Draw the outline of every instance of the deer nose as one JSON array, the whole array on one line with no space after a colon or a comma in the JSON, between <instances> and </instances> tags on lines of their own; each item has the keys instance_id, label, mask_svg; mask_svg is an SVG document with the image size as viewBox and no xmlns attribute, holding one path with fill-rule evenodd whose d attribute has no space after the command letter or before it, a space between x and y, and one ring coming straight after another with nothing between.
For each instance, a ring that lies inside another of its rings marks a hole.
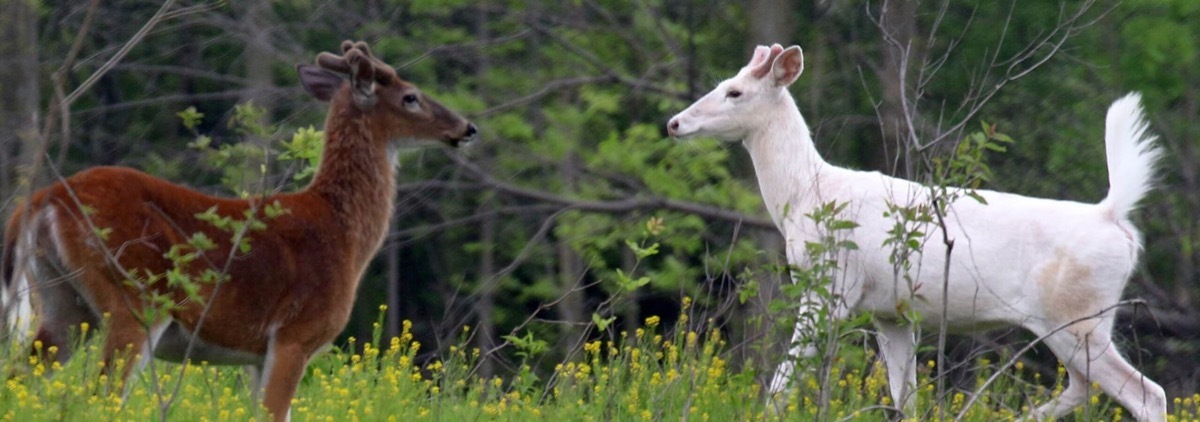
<instances>
[{"instance_id":1,"label":"deer nose","mask_svg":"<svg viewBox=\"0 0 1200 422\"><path fill-rule=\"evenodd\" d=\"M466 131L464 135L465 138L475 138L478 132L476 127L473 123L469 123L467 127Z\"/></svg>"},{"instance_id":2,"label":"deer nose","mask_svg":"<svg viewBox=\"0 0 1200 422\"><path fill-rule=\"evenodd\" d=\"M677 136L677 132L679 128L680 124L678 118L674 118L669 121L667 129L668 129L668 134L672 137Z\"/></svg>"}]
</instances>

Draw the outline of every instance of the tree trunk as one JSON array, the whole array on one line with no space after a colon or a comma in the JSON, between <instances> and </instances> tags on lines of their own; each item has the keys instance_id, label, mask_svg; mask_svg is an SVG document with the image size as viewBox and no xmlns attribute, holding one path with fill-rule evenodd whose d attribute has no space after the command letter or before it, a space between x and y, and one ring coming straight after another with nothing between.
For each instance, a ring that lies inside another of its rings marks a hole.
<instances>
[{"instance_id":1,"label":"tree trunk","mask_svg":"<svg viewBox=\"0 0 1200 422\"><path fill-rule=\"evenodd\" d=\"M877 169L893 175L898 175L910 178L914 176L906 164L905 156L908 148L912 147L909 128L916 116L912 110L905 112L903 95L907 82L912 76L902 74L915 67L911 63L918 63L920 55L916 53L917 46L914 40L916 29L916 9L918 5L915 1L900 0L883 2L880 13L882 37L894 39L894 44L885 40L882 52L882 65L877 76L880 82L882 103L879 110L879 116L883 141L882 147L868 148L867 151L875 151L867 164L868 168Z\"/></svg>"},{"instance_id":2,"label":"tree trunk","mask_svg":"<svg viewBox=\"0 0 1200 422\"><path fill-rule=\"evenodd\" d=\"M562 337L563 353L567 354L580 344L583 331L577 325L585 321L585 304L583 291L575 291L581 284L583 273L583 264L582 259L569 243L560 239L556 247L558 258L558 281L560 298L555 307L562 326ZM559 165L559 172L564 182L565 191L571 192L576 189L580 171L578 157L574 152L566 154Z\"/></svg>"},{"instance_id":3,"label":"tree trunk","mask_svg":"<svg viewBox=\"0 0 1200 422\"><path fill-rule=\"evenodd\" d=\"M37 17L30 0L0 0L0 79L0 196L8 199L16 189L13 169L30 163L30 155L38 151L37 121L38 93Z\"/></svg>"},{"instance_id":4,"label":"tree trunk","mask_svg":"<svg viewBox=\"0 0 1200 422\"><path fill-rule=\"evenodd\" d=\"M558 257L558 280L561 300L556 303L555 308L562 326L561 332L562 353L567 354L581 343L583 330L580 329L579 324L585 321L585 305L583 292L574 290L580 286L583 273L582 268L582 259L570 246L567 242L559 242L556 248Z\"/></svg>"},{"instance_id":5,"label":"tree trunk","mask_svg":"<svg viewBox=\"0 0 1200 422\"><path fill-rule=\"evenodd\" d=\"M762 345L778 345L783 347L767 347L760 349L766 352L754 354L755 367L762 368L761 373L765 374L764 383L768 381L784 353L788 348L787 342L790 337L790 330L783 336L774 335L777 330L774 323L776 319L785 315L770 315L767 309L771 299L777 297L780 291L780 281L789 277L770 274L760 278L760 296L761 305L752 307L746 311L747 320L761 317L762 325L746 329L746 338L758 338L767 341ZM779 43L786 46L792 43L793 22L796 17L795 2L784 0L751 0L747 6L747 14L749 18L751 46ZM783 242L772 241L780 236L765 233L757 235L765 238L759 243L765 250L783 253ZM807 53L815 48L807 48L804 67L809 67Z\"/></svg>"},{"instance_id":6,"label":"tree trunk","mask_svg":"<svg viewBox=\"0 0 1200 422\"><path fill-rule=\"evenodd\" d=\"M490 378L495 374L495 361L488 352L496 348L498 335L494 318L495 296L500 280L495 278L497 269L495 263L496 255L495 248L498 219L496 215L489 213L497 206L492 198L485 198L477 211L486 215L480 222L480 243L481 247L478 274L480 284L478 292L479 301L475 310L477 317L476 337L477 345L483 354L479 363L479 377ZM487 2L483 1L475 6L474 32L481 45L486 45L490 36L487 29ZM489 65L486 53L481 49L475 51L474 72L477 77L483 77L486 73ZM482 168L490 168L491 164L485 157L480 164Z\"/></svg>"},{"instance_id":7,"label":"tree trunk","mask_svg":"<svg viewBox=\"0 0 1200 422\"><path fill-rule=\"evenodd\" d=\"M386 299L387 309L385 315L385 338L389 339L400 336L402 323L401 318L401 271L400 246L398 241L392 241L384 250L386 262ZM392 234L396 231L400 219L398 213L392 217Z\"/></svg>"},{"instance_id":8,"label":"tree trunk","mask_svg":"<svg viewBox=\"0 0 1200 422\"><path fill-rule=\"evenodd\" d=\"M475 309L477 316L477 321L476 335L477 345L483 354L479 363L479 376L484 379L491 378L495 372L494 361L488 352L494 349L496 345L496 332L494 319L495 295L499 280L493 280L496 270L495 266L496 216L488 215L481 220L480 227L480 255L478 271L480 285L478 292L479 299ZM485 201L478 212L486 213L492 208L491 201Z\"/></svg>"},{"instance_id":9,"label":"tree trunk","mask_svg":"<svg viewBox=\"0 0 1200 422\"><path fill-rule=\"evenodd\" d=\"M247 0L233 3L240 6L242 29L245 45L243 56L247 83L239 100L243 103L250 102L266 111L258 123L266 128L272 123L271 112L276 104L273 94L274 83L272 73L273 51L271 40L271 32L262 28L270 28L277 24L270 0ZM266 144L269 140L255 137L253 141L260 144Z\"/></svg>"},{"instance_id":10,"label":"tree trunk","mask_svg":"<svg viewBox=\"0 0 1200 422\"><path fill-rule=\"evenodd\" d=\"M758 45L769 45L777 43L786 45L791 42L794 27L793 23L795 19L795 2L790 0L751 0L747 2L746 13L749 19L749 41L752 47Z\"/></svg>"}]
</instances>

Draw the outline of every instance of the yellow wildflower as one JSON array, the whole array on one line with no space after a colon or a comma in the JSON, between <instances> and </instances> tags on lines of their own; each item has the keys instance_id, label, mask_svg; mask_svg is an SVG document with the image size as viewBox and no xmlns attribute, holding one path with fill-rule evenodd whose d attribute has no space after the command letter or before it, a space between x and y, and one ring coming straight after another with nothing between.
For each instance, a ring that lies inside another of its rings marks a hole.
<instances>
[{"instance_id":1,"label":"yellow wildflower","mask_svg":"<svg viewBox=\"0 0 1200 422\"><path fill-rule=\"evenodd\" d=\"M656 316L650 316L645 319L645 325L652 328L656 326L660 323L660 317Z\"/></svg>"}]
</instances>

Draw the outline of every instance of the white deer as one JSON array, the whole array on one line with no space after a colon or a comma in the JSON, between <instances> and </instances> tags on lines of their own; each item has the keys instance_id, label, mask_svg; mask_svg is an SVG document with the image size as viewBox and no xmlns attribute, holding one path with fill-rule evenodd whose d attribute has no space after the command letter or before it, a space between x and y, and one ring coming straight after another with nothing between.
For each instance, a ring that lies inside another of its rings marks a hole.
<instances>
[{"instance_id":1,"label":"white deer","mask_svg":"<svg viewBox=\"0 0 1200 422\"><path fill-rule=\"evenodd\" d=\"M1108 111L1105 136L1110 187L1107 197L1097 204L1035 198L984 190L977 191L987 204L969 198L950 203L945 218L946 229L956 245L950 258L947 289L942 290L947 247L939 240L924 242L924 249L913 256L913 268L920 268L911 285L897 280L884 243L895 220L884 215L889 203L905 207L930 201L929 187L873 172L853 171L826 163L815 149L810 131L787 89L803 71L803 59L800 47L758 46L749 64L668 122L668 132L678 138L705 136L733 142L741 140L751 156L767 210L785 239L788 262L799 269L806 265L805 241L816 241L821 230L803 214L831 200L843 205L858 226L844 235L861 247L844 251L838 260L845 275L828 287L837 299L831 313L838 319L855 312L873 312L892 400L910 413L915 409L915 329L898 311L902 304L920 313L920 324L938 328L943 319L954 331L968 331L1003 325L1021 326L1041 337L1067 369L1069 384L1059 397L1037 408L1031 416L1041 419L1062 417L1087 400L1089 384L1096 383L1141 421L1163 421L1166 416L1165 391L1130 365L1115 349L1111 335L1116 306L1141 250L1141 235L1127 216L1151 187L1153 166L1160 153L1143 120L1137 93L1116 100ZM811 328L800 322L796 327L789 359L780 365L769 388L772 395L787 390L798 355L815 352L808 340ZM906 305L897 301L916 297Z\"/></svg>"}]
</instances>

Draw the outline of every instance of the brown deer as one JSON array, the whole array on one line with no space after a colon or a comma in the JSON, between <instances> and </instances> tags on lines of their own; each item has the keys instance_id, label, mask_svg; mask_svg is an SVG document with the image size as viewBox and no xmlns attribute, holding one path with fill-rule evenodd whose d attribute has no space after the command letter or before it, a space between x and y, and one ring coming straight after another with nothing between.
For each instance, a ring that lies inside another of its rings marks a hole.
<instances>
[{"instance_id":1,"label":"brown deer","mask_svg":"<svg viewBox=\"0 0 1200 422\"><path fill-rule=\"evenodd\" d=\"M316 99L329 102L323 155L316 176L303 191L247 199L213 197L125 167L95 167L35 193L9 220L4 239L3 279L9 283L5 293L9 316L19 309L31 310L43 347L58 346L58 360L69 359L68 334L81 323L105 323L109 332L102 347L106 363L126 352L139 356L142 365L153 356L172 361L206 361L213 364L247 365L257 369L255 392L276 420L288 420L290 404L310 358L331 342L347 323L359 279L381 245L393 211L395 184L390 146L433 139L455 147L476 137L476 127L463 117L434 101L373 56L366 43L343 41L341 56L322 52L316 59L317 66L297 65L303 87ZM177 264L164 256L174 245L185 244L193 233L204 233L218 245L187 265L184 272L198 277L208 269L226 274L222 282L201 284L198 294L187 294L162 280L130 284L129 279L146 274L164 274ZM233 246L235 236L196 216L214 207L218 215L241 219L254 214L267 228L245 232L251 246L248 252ZM166 315L149 314L148 292L167 296L175 303ZM285 211L273 217L264 216L264 207L279 206ZM128 377L133 365L126 365L119 376Z\"/></svg>"}]
</instances>

